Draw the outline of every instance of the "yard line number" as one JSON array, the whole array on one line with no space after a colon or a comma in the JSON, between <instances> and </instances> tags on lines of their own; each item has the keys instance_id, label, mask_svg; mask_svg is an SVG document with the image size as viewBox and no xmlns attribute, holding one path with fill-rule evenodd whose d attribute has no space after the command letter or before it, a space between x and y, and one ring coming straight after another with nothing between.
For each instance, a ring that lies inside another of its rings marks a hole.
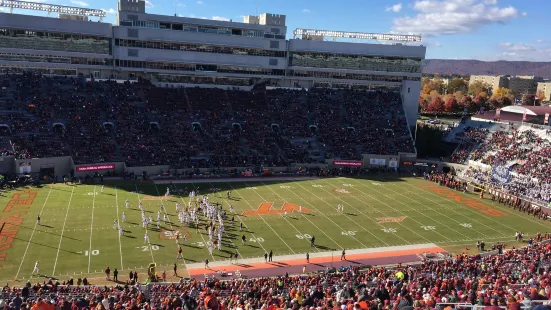
<instances>
[{"instance_id":1,"label":"yard line number","mask_svg":"<svg viewBox=\"0 0 551 310\"><path fill-rule=\"evenodd\" d=\"M146 252L150 250L151 248L151 250L155 250L156 251L160 249L158 245L153 245L149 246L145 245L147 246L140 246L136 248L141 248L143 252Z\"/></svg>"},{"instance_id":2,"label":"yard line number","mask_svg":"<svg viewBox=\"0 0 551 310\"><path fill-rule=\"evenodd\" d=\"M396 233L397 231L396 229L392 228L385 228L380 230L384 231L382 232L389 233Z\"/></svg>"},{"instance_id":3,"label":"yard line number","mask_svg":"<svg viewBox=\"0 0 551 310\"><path fill-rule=\"evenodd\" d=\"M307 234L298 234L295 236L299 239L311 239L312 237L311 235Z\"/></svg>"},{"instance_id":4,"label":"yard line number","mask_svg":"<svg viewBox=\"0 0 551 310\"><path fill-rule=\"evenodd\" d=\"M258 188L256 187L246 187L246 189L251 190L255 190Z\"/></svg>"},{"instance_id":5,"label":"yard line number","mask_svg":"<svg viewBox=\"0 0 551 310\"><path fill-rule=\"evenodd\" d=\"M466 228L472 228L472 224L468 223L463 223L459 225Z\"/></svg>"},{"instance_id":6,"label":"yard line number","mask_svg":"<svg viewBox=\"0 0 551 310\"><path fill-rule=\"evenodd\" d=\"M90 256L88 255L90 254L94 256L100 255L99 254L99 250L93 250L90 252L87 249L85 252L84 250L84 255L86 256Z\"/></svg>"},{"instance_id":7,"label":"yard line number","mask_svg":"<svg viewBox=\"0 0 551 310\"><path fill-rule=\"evenodd\" d=\"M342 230L341 235L354 236L355 236L357 231L343 231Z\"/></svg>"},{"instance_id":8,"label":"yard line number","mask_svg":"<svg viewBox=\"0 0 551 310\"><path fill-rule=\"evenodd\" d=\"M431 231L436 229L435 226L422 226L420 227L427 231Z\"/></svg>"}]
</instances>

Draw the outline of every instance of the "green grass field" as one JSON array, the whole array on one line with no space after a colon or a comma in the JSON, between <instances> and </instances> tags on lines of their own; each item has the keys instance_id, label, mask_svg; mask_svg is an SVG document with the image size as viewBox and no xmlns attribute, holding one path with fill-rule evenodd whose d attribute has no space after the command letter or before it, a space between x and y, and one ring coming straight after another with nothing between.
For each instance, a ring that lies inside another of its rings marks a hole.
<instances>
[{"instance_id":1,"label":"green grass field","mask_svg":"<svg viewBox=\"0 0 551 310\"><path fill-rule=\"evenodd\" d=\"M32 199L20 189L7 192L0 199L2 209L0 222L7 222L0 238L0 281L24 280L30 278L35 261L40 260L40 273L44 276L65 279L69 277L100 277L106 266L119 269L124 276L131 270L144 268L153 261L159 266L158 270L170 270L175 261L184 269L185 263L202 262L206 257L212 261L227 260L228 254L237 250L242 258L261 257L265 251L274 250L274 256L310 252L428 243L434 243L452 252L459 252L466 246L472 248L477 240L484 240L488 246L497 241L513 242L515 230L525 231L529 237L538 232L545 233L550 224L487 200L482 202L495 210L503 212L506 216L491 216L443 194L433 191L427 186L438 186L421 179L368 179L335 178L272 182L233 182L174 184L180 190L198 188L204 195L212 188L220 188L220 192L211 196L211 201L221 203L227 211L232 203L237 214L258 209L263 202L273 203L271 210L281 210L285 203L303 206L303 213L293 212L285 216L278 214L237 216L234 227L227 222L222 251L215 251L211 258L205 244L208 238L203 227L198 235L194 228L179 225L175 210L175 202L187 205L190 197L172 192L168 201L163 200L172 223L162 225L160 231L153 227L149 230L151 245L145 244L140 212L136 207L140 198L154 221L167 185L155 185L150 182L105 182L105 193L100 193L101 185L47 185L40 189L28 188L37 195ZM184 258L177 260L177 243L171 239L174 229L190 236L183 246ZM122 237L113 227L113 220L122 218L123 211L127 216ZM453 192L465 199L479 201L476 195ZM315 236L318 247L312 250L309 241L310 236ZM344 204L344 214L337 213L337 204ZM240 238L244 233L248 243L242 247ZM244 232L238 232L241 220L246 228ZM41 225L36 225L36 216L41 213ZM130 200L131 208L125 209L125 199ZM232 200L226 197L227 190L232 190Z\"/></svg>"}]
</instances>

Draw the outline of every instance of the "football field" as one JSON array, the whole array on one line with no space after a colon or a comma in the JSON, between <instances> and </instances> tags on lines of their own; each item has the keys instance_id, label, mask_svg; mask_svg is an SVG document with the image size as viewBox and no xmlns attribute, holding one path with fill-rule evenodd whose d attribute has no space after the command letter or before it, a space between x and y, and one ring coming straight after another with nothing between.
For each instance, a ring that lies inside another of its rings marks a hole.
<instances>
[{"instance_id":1,"label":"football field","mask_svg":"<svg viewBox=\"0 0 551 310\"><path fill-rule=\"evenodd\" d=\"M274 256L335 251L337 256L344 247L349 250L406 245L434 243L452 253L459 253L466 247L473 248L477 240L483 240L488 248L495 242L513 243L515 231L524 231L528 238L539 232L551 231L549 223L471 194L460 193L421 179L405 178L383 178L365 179L341 178L287 180L275 181L266 178L261 181L233 180L199 180L194 183L173 183L169 199L163 199L168 184L156 184L152 182L129 181L105 182L105 191L101 193L101 185L45 185L41 188L22 188L6 192L0 199L0 224L5 223L0 239L0 282L54 277L61 280L80 277L100 279L105 268L118 269L125 279L130 270L138 270L144 280L144 269L154 261L159 272L165 270L170 273L175 262L184 273L186 264L201 262L208 258L212 262L228 260L229 255L237 252L241 258L261 257L272 249ZM177 202L186 207L191 199L186 191L198 189L201 194L210 193L210 202L221 204L227 212L222 248L210 255L206 244L209 238L202 213L200 229L179 223L175 206ZM146 229L142 227L139 200L155 223L147 228L150 244L143 241ZM183 249L183 259L177 259L176 231L188 240L179 239ZM116 219L124 226L122 236L113 226ZM39 260L40 274L32 276L33 266ZM161 227L157 228L157 211L161 212ZM234 210L234 222L229 211L230 204ZM310 240L315 237L316 247L311 247ZM337 210L338 205L345 207L343 213ZM36 221L38 214L42 218L39 226ZM242 234L248 240L242 245ZM131 203L128 209L125 205L126 199ZM169 221L163 222L165 211ZM123 212L127 221L122 222Z\"/></svg>"}]
</instances>

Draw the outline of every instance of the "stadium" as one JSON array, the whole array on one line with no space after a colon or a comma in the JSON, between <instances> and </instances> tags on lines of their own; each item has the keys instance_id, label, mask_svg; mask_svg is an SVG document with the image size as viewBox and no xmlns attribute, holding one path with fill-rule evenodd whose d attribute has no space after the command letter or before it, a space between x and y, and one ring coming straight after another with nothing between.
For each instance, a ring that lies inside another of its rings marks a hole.
<instances>
[{"instance_id":1,"label":"stadium","mask_svg":"<svg viewBox=\"0 0 551 310\"><path fill-rule=\"evenodd\" d=\"M448 161L418 158L416 145L422 65L426 51L420 36L355 32L301 28L293 30L293 38L287 38L286 16L269 13L245 17L243 22L226 21L148 14L144 0L119 0L116 24L104 23L105 10L11 0L0 0L0 5L11 12L0 13L0 255L0 280L6 284L0 297L1 309L154 309L406 309L537 308L551 298L549 224L551 155L548 127L496 119L464 118L445 138L458 146ZM22 14L26 10L48 12L48 17Z\"/></svg>"}]
</instances>

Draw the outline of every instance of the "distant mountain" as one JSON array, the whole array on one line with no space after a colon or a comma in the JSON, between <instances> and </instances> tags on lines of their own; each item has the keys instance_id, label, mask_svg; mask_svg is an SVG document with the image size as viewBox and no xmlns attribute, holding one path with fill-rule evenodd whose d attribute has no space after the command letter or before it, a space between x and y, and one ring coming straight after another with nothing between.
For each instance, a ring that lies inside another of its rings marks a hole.
<instances>
[{"instance_id":1,"label":"distant mountain","mask_svg":"<svg viewBox=\"0 0 551 310\"><path fill-rule=\"evenodd\" d=\"M551 62L538 62L516 61L502 61L488 62L476 60L463 60L441 59L425 59L424 64L423 73L430 73L468 75L525 75L542 77L546 79L551 79Z\"/></svg>"}]
</instances>

